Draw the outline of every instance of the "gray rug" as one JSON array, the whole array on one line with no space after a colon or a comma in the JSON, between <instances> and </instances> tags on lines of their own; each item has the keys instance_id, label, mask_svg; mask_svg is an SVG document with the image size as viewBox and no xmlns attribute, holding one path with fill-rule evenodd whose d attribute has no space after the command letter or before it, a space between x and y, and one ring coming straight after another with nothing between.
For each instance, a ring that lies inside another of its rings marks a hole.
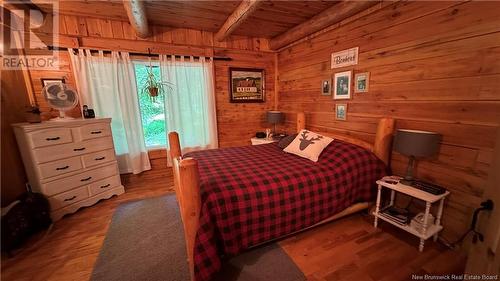
<instances>
[{"instance_id":1,"label":"gray rug","mask_svg":"<svg viewBox=\"0 0 500 281\"><path fill-rule=\"evenodd\" d=\"M139 281L143 280L154 281L186 281L190 280L186 259L184 235L178 207L173 195L166 196L125 203L120 205L113 216L111 224L92 273L91 280L98 281L127 280ZM271 280L306 280L303 274L294 263L277 244L273 244L251 250L225 262L222 270L218 276L218 280L258 281Z\"/></svg>"}]
</instances>

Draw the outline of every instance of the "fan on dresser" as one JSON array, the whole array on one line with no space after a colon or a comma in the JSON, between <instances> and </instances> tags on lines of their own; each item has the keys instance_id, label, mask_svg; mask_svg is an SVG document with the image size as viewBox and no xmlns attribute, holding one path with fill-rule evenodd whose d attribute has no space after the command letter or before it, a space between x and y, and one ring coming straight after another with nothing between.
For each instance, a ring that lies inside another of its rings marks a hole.
<instances>
[{"instance_id":1,"label":"fan on dresser","mask_svg":"<svg viewBox=\"0 0 500 281\"><path fill-rule=\"evenodd\" d=\"M65 114L66 112L71 110L78 105L78 95L76 91L67 85L63 83L51 83L42 88L42 94L50 107L59 111L59 117L54 118L51 120L61 120L74 119L71 117L67 117Z\"/></svg>"}]
</instances>

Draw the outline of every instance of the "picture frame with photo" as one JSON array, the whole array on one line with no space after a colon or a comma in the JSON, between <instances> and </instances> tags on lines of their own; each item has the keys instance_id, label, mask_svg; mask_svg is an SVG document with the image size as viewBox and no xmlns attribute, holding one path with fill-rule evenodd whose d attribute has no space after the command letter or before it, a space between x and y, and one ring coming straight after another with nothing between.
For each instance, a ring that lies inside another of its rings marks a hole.
<instances>
[{"instance_id":1,"label":"picture frame with photo","mask_svg":"<svg viewBox=\"0 0 500 281\"><path fill-rule=\"evenodd\" d=\"M369 91L369 80L370 74L369 72L365 72L363 73L359 73L355 74L355 80L354 78L355 88L355 93L365 93Z\"/></svg>"},{"instance_id":2,"label":"picture frame with photo","mask_svg":"<svg viewBox=\"0 0 500 281\"><path fill-rule=\"evenodd\" d=\"M230 67L229 70L229 94L231 103L246 103L265 102L265 74L264 69L242 68L234 68Z\"/></svg>"},{"instance_id":3,"label":"picture frame with photo","mask_svg":"<svg viewBox=\"0 0 500 281\"><path fill-rule=\"evenodd\" d=\"M335 119L337 120L346 121L347 119L347 104L336 104L335 109Z\"/></svg>"},{"instance_id":4,"label":"picture frame with photo","mask_svg":"<svg viewBox=\"0 0 500 281\"><path fill-rule=\"evenodd\" d=\"M41 78L42 86L43 87L44 87L50 84L63 84L65 83L65 79L63 78Z\"/></svg>"},{"instance_id":5,"label":"picture frame with photo","mask_svg":"<svg viewBox=\"0 0 500 281\"><path fill-rule=\"evenodd\" d=\"M351 97L351 83L352 71L346 71L344 72L335 73L334 76L334 94L333 98L336 100L341 99L350 99Z\"/></svg>"},{"instance_id":6,"label":"picture frame with photo","mask_svg":"<svg viewBox=\"0 0 500 281\"><path fill-rule=\"evenodd\" d=\"M326 96L331 95L331 79L323 79L321 83L321 95Z\"/></svg>"}]
</instances>

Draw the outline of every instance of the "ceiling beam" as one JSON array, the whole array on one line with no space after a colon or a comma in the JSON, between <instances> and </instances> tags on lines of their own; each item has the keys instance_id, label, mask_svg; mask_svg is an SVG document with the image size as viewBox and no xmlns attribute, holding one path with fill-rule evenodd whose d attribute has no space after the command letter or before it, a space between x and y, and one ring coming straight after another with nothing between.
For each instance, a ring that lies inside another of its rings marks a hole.
<instances>
[{"instance_id":1,"label":"ceiling beam","mask_svg":"<svg viewBox=\"0 0 500 281\"><path fill-rule=\"evenodd\" d=\"M271 50L277 50L311 34L321 30L329 26L339 22L370 7L380 3L380 1L342 1L325 10L319 14L306 21L271 39L269 45Z\"/></svg>"},{"instance_id":2,"label":"ceiling beam","mask_svg":"<svg viewBox=\"0 0 500 281\"><path fill-rule=\"evenodd\" d=\"M136 32L137 36L141 38L146 38L149 36L149 32L148 23L144 1L138 0L123 0L123 4L126 11L130 23Z\"/></svg>"},{"instance_id":3,"label":"ceiling beam","mask_svg":"<svg viewBox=\"0 0 500 281\"><path fill-rule=\"evenodd\" d=\"M227 19L215 35L215 39L220 42L225 39L234 32L236 28L244 22L258 7L261 1L259 0L243 0L239 5Z\"/></svg>"}]
</instances>

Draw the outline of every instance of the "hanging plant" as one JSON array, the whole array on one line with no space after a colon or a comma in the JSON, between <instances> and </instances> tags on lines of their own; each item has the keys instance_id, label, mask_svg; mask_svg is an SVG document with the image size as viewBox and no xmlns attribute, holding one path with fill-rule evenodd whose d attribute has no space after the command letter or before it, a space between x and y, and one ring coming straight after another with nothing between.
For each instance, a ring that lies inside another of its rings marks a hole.
<instances>
[{"instance_id":1,"label":"hanging plant","mask_svg":"<svg viewBox=\"0 0 500 281\"><path fill-rule=\"evenodd\" d=\"M141 94L146 94L150 97L152 102L156 102L158 97L162 98L167 92L172 90L173 84L169 82L165 81L161 81L161 79L156 77L153 72L153 68L158 66L153 66L151 62L151 58L149 58L149 65L147 68L147 74L141 83L143 86L141 89Z\"/></svg>"}]
</instances>

